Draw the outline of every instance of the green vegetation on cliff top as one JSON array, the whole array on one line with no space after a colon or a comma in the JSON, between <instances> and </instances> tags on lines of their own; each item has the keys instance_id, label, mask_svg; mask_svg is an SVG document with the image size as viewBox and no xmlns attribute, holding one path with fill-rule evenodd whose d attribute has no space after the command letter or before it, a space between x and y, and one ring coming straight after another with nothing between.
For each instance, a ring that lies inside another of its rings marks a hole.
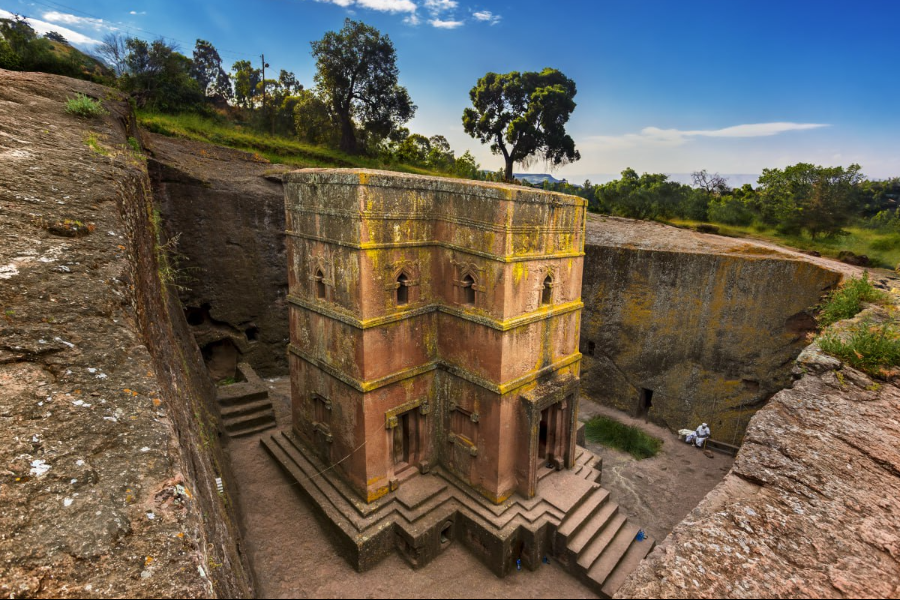
<instances>
[{"instance_id":1,"label":"green vegetation on cliff top","mask_svg":"<svg viewBox=\"0 0 900 600\"><path fill-rule=\"evenodd\" d=\"M861 277L848 280L837 289L830 293L821 306L818 318L820 325L826 327L842 320L851 318L862 311L864 302L885 305L889 304L889 294L874 287L869 280L869 275L866 271Z\"/></svg>"},{"instance_id":2,"label":"green vegetation on cliff top","mask_svg":"<svg viewBox=\"0 0 900 600\"><path fill-rule=\"evenodd\" d=\"M828 238L820 237L813 239L806 233L789 234L780 232L773 227L767 227L758 225L746 226L729 225L714 223L720 235L731 237L758 239L805 251L815 251L824 256L835 258L842 252L848 251L858 255L863 255L869 257L871 266L892 269L900 263L900 233L892 231L856 226L845 227L846 235ZM678 226L695 228L709 222L684 219L671 219L668 223Z\"/></svg>"},{"instance_id":3,"label":"green vegetation on cliff top","mask_svg":"<svg viewBox=\"0 0 900 600\"><path fill-rule=\"evenodd\" d=\"M816 340L823 351L836 357L853 367L873 376L887 379L893 376L900 365L900 329L898 329L896 311L892 304L890 294L872 286L867 272L860 277L848 280L839 288L830 293L821 306L818 318L821 325L829 328ZM884 307L885 322L874 323L871 318L864 318L857 322L839 323L860 313L868 302Z\"/></svg>"},{"instance_id":4,"label":"green vegetation on cliff top","mask_svg":"<svg viewBox=\"0 0 900 600\"><path fill-rule=\"evenodd\" d=\"M226 120L203 116L195 113L167 114L143 111L138 111L138 123L146 130L163 135L220 145L256 154L270 162L301 167L364 168L392 170L424 175L447 176L451 175L401 163L384 161L376 157L349 154L333 149L308 144L282 137L264 134L249 128L245 128Z\"/></svg>"}]
</instances>

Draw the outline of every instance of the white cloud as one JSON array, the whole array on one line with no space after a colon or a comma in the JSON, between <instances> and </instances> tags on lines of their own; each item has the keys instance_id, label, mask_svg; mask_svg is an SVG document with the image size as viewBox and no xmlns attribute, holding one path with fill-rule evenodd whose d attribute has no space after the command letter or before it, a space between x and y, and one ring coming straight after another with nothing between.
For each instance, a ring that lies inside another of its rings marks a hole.
<instances>
[{"instance_id":1,"label":"white cloud","mask_svg":"<svg viewBox=\"0 0 900 600\"><path fill-rule=\"evenodd\" d=\"M356 0L356 4L359 6L382 12L399 13L415 13L417 6L410 0ZM339 4L347 0L333 0Z\"/></svg>"},{"instance_id":2,"label":"white cloud","mask_svg":"<svg viewBox=\"0 0 900 600\"><path fill-rule=\"evenodd\" d=\"M416 26L420 24L420 19L414 12L403 19L404 23L409 25Z\"/></svg>"},{"instance_id":3,"label":"white cloud","mask_svg":"<svg viewBox=\"0 0 900 600\"><path fill-rule=\"evenodd\" d=\"M132 10L129 14L131 15L142 16L147 14L146 11L142 11L138 12L139 11Z\"/></svg>"},{"instance_id":4,"label":"white cloud","mask_svg":"<svg viewBox=\"0 0 900 600\"><path fill-rule=\"evenodd\" d=\"M458 2L455 0L425 0L423 7L434 13L438 13L454 9L458 6Z\"/></svg>"},{"instance_id":5,"label":"white cloud","mask_svg":"<svg viewBox=\"0 0 900 600\"><path fill-rule=\"evenodd\" d=\"M433 27L445 29L454 29L462 26L464 23L463 21L453 20L443 20L435 18L428 21Z\"/></svg>"},{"instance_id":6,"label":"white cloud","mask_svg":"<svg viewBox=\"0 0 900 600\"><path fill-rule=\"evenodd\" d=\"M103 19L99 19L88 17L82 17L71 14L54 11L43 12L43 19L49 22L73 27L84 28L91 28L98 31L105 30L114 30L115 28L104 22Z\"/></svg>"},{"instance_id":7,"label":"white cloud","mask_svg":"<svg viewBox=\"0 0 900 600\"><path fill-rule=\"evenodd\" d=\"M491 25L497 24L501 19L500 15L496 15L490 11L485 10L473 12L472 16L478 21L487 22Z\"/></svg>"},{"instance_id":8,"label":"white cloud","mask_svg":"<svg viewBox=\"0 0 900 600\"><path fill-rule=\"evenodd\" d=\"M679 146L696 137L725 138L744 138L767 137L791 131L799 131L815 129L830 126L826 124L779 122L744 124L713 130L692 130L662 129L655 127L646 127L639 133L631 133L618 136L591 136L587 141L593 146L610 148L624 148L644 145L661 146Z\"/></svg>"},{"instance_id":9,"label":"white cloud","mask_svg":"<svg viewBox=\"0 0 900 600\"><path fill-rule=\"evenodd\" d=\"M29 24L37 33L42 35L54 31L62 35L72 44L78 46L95 46L101 43L100 41L89 37L66 27L33 18L26 19ZM0 18L12 18L13 14L0 8Z\"/></svg>"}]
</instances>

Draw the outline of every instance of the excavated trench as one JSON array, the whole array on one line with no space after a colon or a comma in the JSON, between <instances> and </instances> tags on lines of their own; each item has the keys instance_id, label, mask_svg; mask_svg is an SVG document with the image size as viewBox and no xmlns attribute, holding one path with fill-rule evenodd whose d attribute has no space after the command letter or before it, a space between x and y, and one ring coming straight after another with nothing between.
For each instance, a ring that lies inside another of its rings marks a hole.
<instances>
[{"instance_id":1,"label":"excavated trench","mask_svg":"<svg viewBox=\"0 0 900 600\"><path fill-rule=\"evenodd\" d=\"M792 384L791 368L817 326L811 312L822 296L856 268L778 248L649 223L590 216L587 226L581 339L583 420L599 411L636 425L667 441L661 456L641 463L598 446L590 449L604 456L604 482L618 503L660 541L720 482L732 466L732 454L709 455L680 445L672 432L708 421L725 450L738 450L751 417L778 391ZM283 246L283 199L280 185L268 168L230 155L198 158L186 142L152 136L153 158L150 169L155 196L169 236L179 238L178 251L190 281L181 292L187 319L214 380L232 377L237 363L247 361L265 377L286 376L286 268ZM270 588L263 582L275 576L284 557L273 549L282 531L257 509L275 502L296 502L289 490L276 499L249 489L260 487L259 474L269 470L251 442L235 441L230 448L236 464L248 531L263 593L288 593L292 579ZM281 426L289 425L289 391L284 378L269 385ZM301 552L310 552L309 528L290 534L308 538ZM324 532L316 529L314 547Z\"/></svg>"},{"instance_id":2,"label":"excavated trench","mask_svg":"<svg viewBox=\"0 0 900 600\"><path fill-rule=\"evenodd\" d=\"M247 361L264 377L284 376L287 335L283 197L277 168L242 152L137 132L128 105L100 86L48 75L0 71L0 130L11 132L0 139L1 223L0 417L8 434L0 489L3 535L0 588L13 595L244 597L254 589L243 564L249 557L260 596L393 596L458 596L459 579L475 584L484 597L589 596L587 590L554 564L499 580L458 544L420 571L412 571L395 555L367 574L355 574L330 542L330 534L252 437L218 442L212 417L215 391L203 373L203 359L214 378L233 376L236 362ZM858 269L759 243L751 244L647 223L591 217L588 224L582 329L584 395L597 410L617 410L662 432L709 420L715 437L742 447L732 467L722 462L702 499L619 590L625 597L897 596L900 592L900 445L900 390L892 383L877 382L807 347L811 308L824 290ZM77 91L103 100L112 114L91 124L65 114L65 100ZM58 238L47 225L66 217L94 225L85 238ZM679 485L659 480L647 488L620 468L614 474L641 497ZM286 425L290 400L283 380L268 382L279 420ZM132 135L147 149L149 178L128 148ZM161 264L158 244L165 239L174 270ZM88 133L101 142L102 153L83 142ZM164 283L176 284L182 309ZM886 318L871 308L865 318Z\"/></svg>"}]
</instances>

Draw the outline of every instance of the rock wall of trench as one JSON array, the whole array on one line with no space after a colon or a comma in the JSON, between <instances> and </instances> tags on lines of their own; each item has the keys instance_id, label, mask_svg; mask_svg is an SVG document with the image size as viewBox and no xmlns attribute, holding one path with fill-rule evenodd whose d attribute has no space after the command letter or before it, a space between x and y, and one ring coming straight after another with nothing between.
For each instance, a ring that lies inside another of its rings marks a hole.
<instances>
[{"instance_id":1,"label":"rock wall of trench","mask_svg":"<svg viewBox=\"0 0 900 600\"><path fill-rule=\"evenodd\" d=\"M893 383L878 382L830 357L821 354L814 344L800 354L794 372L794 386L778 393L753 417L732 470L641 564L615 596L625 598L758 598L779 597L810 598L899 597L900 593L900 398L900 389ZM878 321L880 309L870 309L857 318Z\"/></svg>"},{"instance_id":2,"label":"rock wall of trench","mask_svg":"<svg viewBox=\"0 0 900 600\"><path fill-rule=\"evenodd\" d=\"M670 249L637 248L615 241L591 239L590 228L615 227L615 223L590 223L586 251L582 297L585 304L581 328L582 386L592 399L636 415L645 407L643 390L651 391L647 415L650 420L673 430L696 427L702 421L708 422L716 440L738 444L752 414L770 397L788 384L793 360L807 343L807 334L816 328L809 310L820 302L821 295L839 282L841 274L810 262L754 248L731 251L712 250L708 253ZM661 240L660 247L675 245Z\"/></svg>"},{"instance_id":3,"label":"rock wall of trench","mask_svg":"<svg viewBox=\"0 0 900 600\"><path fill-rule=\"evenodd\" d=\"M113 89L50 74L0 72L0 440L0 592L9 597L246 597L253 593L229 499L231 488L211 411L215 395L176 298L164 284L167 271L160 251L144 157L131 148L141 140L128 104ZM65 113L66 101L78 92L102 102L110 114L96 119L81 119ZM224 479L224 493L217 492L215 477Z\"/></svg>"},{"instance_id":4,"label":"rock wall of trench","mask_svg":"<svg viewBox=\"0 0 900 600\"><path fill-rule=\"evenodd\" d=\"M212 377L217 380L233 376L236 362L248 362L262 377L287 373L287 269L284 240L285 223L284 196L278 168L250 154L206 144L151 135L146 136L151 157L148 164L157 205L167 237L174 248L180 298L186 309L187 318L198 344L202 348Z\"/></svg>"}]
</instances>

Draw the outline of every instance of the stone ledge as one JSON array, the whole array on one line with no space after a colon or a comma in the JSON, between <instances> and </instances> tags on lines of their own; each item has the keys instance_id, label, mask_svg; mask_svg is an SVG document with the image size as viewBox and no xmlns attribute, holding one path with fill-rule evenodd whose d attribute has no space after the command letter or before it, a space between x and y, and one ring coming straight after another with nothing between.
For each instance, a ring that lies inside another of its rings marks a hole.
<instances>
[{"instance_id":1,"label":"stone ledge","mask_svg":"<svg viewBox=\"0 0 900 600\"><path fill-rule=\"evenodd\" d=\"M343 185L367 187L385 187L434 192L445 192L522 203L577 206L586 207L587 201L579 197L511 184L409 174L390 171L363 169L333 169L311 168L289 172L283 176L284 185L309 183L321 185Z\"/></svg>"}]
</instances>

